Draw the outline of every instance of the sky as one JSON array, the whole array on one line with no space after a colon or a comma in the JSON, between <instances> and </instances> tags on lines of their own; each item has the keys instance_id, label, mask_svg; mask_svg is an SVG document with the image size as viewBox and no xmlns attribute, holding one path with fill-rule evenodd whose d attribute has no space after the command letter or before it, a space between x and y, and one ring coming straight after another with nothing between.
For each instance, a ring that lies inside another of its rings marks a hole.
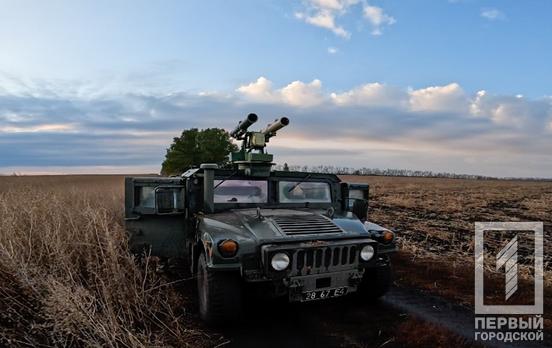
<instances>
[{"instance_id":1,"label":"sky","mask_svg":"<svg viewBox=\"0 0 552 348\"><path fill-rule=\"evenodd\" d=\"M268 144L278 163L425 170L507 177L552 177L552 27L549 22L552 1L516 1L440 0L406 1L377 0L155 1L135 0L59 1L0 0L0 173L158 173L167 147L185 128L221 127L230 130L251 111L259 114L258 128L279 117L288 116L292 123Z\"/></svg>"}]
</instances>

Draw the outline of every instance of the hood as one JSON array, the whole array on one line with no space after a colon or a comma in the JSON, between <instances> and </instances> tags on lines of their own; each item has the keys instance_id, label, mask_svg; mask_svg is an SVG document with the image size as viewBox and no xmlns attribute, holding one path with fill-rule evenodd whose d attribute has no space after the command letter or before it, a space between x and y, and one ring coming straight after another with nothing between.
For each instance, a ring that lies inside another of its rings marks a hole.
<instances>
[{"instance_id":1,"label":"hood","mask_svg":"<svg viewBox=\"0 0 552 348\"><path fill-rule=\"evenodd\" d=\"M202 230L209 233L218 235L222 238L252 239L262 243L285 240L289 241L352 238L357 237L365 237L369 235L368 231L360 221L350 213L340 216L326 217L326 210L302 209L236 209L203 216L201 223Z\"/></svg>"}]
</instances>

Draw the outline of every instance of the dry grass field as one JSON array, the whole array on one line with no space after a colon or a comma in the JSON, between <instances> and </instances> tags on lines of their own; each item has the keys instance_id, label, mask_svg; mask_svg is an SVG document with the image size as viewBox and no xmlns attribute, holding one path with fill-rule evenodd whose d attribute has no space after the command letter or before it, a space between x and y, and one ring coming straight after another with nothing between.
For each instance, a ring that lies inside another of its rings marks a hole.
<instances>
[{"instance_id":1,"label":"dry grass field","mask_svg":"<svg viewBox=\"0 0 552 348\"><path fill-rule=\"evenodd\" d=\"M191 301L156 271L155 260L147 258L138 263L127 251L123 221L123 178L118 176L38 176L34 177L0 177L0 346L130 346L201 346L216 345L220 337L209 334L190 317ZM370 219L377 223L396 230L401 250L395 261L398 285L418 287L467 304L473 302L473 222L478 221L545 221L546 287L547 299L550 294L550 239L552 231L552 182L474 181L447 179L378 177L343 177L348 182L368 182L371 186ZM528 283L532 275L528 271L520 278ZM545 299L549 314L550 302Z\"/></svg>"},{"instance_id":2,"label":"dry grass field","mask_svg":"<svg viewBox=\"0 0 552 348\"><path fill-rule=\"evenodd\" d=\"M416 286L472 306L474 287L474 223L478 221L543 221L544 226L545 312L549 317L552 304L548 299L552 297L552 182L488 180L488 181L430 178L342 176L343 181L370 183L370 220L395 230L398 236L400 251L395 261L398 285ZM503 276L485 279L486 295L503 298ZM524 282L529 286L520 288L519 297L527 295L523 290L532 286L533 275L528 267L521 266L520 282ZM487 248L496 251L508 241L508 234L485 240ZM531 239L525 243L520 243L520 254L524 247L532 252ZM488 273L497 273L491 268L487 268ZM524 263L531 263L530 259Z\"/></svg>"},{"instance_id":3,"label":"dry grass field","mask_svg":"<svg viewBox=\"0 0 552 348\"><path fill-rule=\"evenodd\" d=\"M128 253L123 225L123 178L119 176L54 176L50 177L0 177L0 346L103 346L108 347L185 346L194 341L194 346L210 345L207 336L190 322L186 312L187 304L185 299L155 272L154 260L147 260L145 265L138 264Z\"/></svg>"}]
</instances>

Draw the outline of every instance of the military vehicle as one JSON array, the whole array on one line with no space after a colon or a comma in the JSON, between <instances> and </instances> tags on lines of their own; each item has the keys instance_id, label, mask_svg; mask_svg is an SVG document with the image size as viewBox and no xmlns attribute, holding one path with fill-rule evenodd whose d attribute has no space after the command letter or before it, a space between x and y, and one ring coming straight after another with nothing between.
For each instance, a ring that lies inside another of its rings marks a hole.
<instances>
[{"instance_id":1,"label":"military vehicle","mask_svg":"<svg viewBox=\"0 0 552 348\"><path fill-rule=\"evenodd\" d=\"M235 319L241 311L245 289L270 297L287 297L291 301L310 301L327 299L354 293L363 301L376 298L384 294L389 287L391 278L390 255L396 250L394 232L367 221L369 189L368 185L343 183L336 175L317 173L272 170L273 155L266 152L266 144L282 128L289 124L289 118L282 117L260 131L249 131L249 127L257 121L257 115L249 114L229 135L242 142L241 150L231 154L231 165L224 169L208 163L187 171L178 177L126 177L125 182L125 215L131 250L135 253L153 255L169 260L184 260L197 281L199 312L202 319L213 325Z\"/></svg>"}]
</instances>

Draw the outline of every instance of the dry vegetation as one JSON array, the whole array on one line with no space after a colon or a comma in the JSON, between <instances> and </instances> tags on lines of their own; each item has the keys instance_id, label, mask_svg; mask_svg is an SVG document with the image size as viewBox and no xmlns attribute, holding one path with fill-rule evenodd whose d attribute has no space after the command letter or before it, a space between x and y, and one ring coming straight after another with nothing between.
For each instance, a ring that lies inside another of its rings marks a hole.
<instances>
[{"instance_id":1,"label":"dry vegetation","mask_svg":"<svg viewBox=\"0 0 552 348\"><path fill-rule=\"evenodd\" d=\"M195 347L208 344L208 337L191 323L186 312L188 304L155 270L155 260L144 258L148 266L139 265L127 250L123 225L122 177L94 176L69 176L65 177L0 177L0 346L126 346L130 347L153 346L185 346L192 342Z\"/></svg>"},{"instance_id":2,"label":"dry vegetation","mask_svg":"<svg viewBox=\"0 0 552 348\"><path fill-rule=\"evenodd\" d=\"M162 276L156 273L155 260L146 258L139 263L127 251L123 221L123 181L121 176L63 176L59 177L0 177L0 346L212 346L221 342L219 336L208 336L205 330L199 328L189 313L193 307L188 299ZM371 220L397 230L401 251L395 261L398 284L416 286L470 304L473 300L473 221L545 221L545 252L550 258L552 223L552 183L501 181L475 181L448 179L374 177L345 177L346 181L367 182L371 185ZM551 266L549 257L546 262L546 298L551 298L550 274ZM402 330L409 332L415 325L403 324ZM522 276L522 281L530 281L531 273ZM425 336L420 338L419 346L427 344ZM545 299L548 314L551 304Z\"/></svg>"}]
</instances>

